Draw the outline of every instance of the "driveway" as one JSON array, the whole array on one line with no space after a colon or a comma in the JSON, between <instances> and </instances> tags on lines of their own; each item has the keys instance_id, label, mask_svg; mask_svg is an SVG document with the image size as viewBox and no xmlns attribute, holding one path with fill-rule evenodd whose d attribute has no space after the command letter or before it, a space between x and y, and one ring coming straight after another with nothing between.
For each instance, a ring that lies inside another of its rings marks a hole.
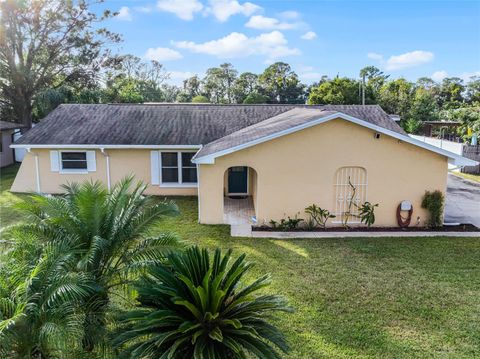
<instances>
[{"instance_id":1,"label":"driveway","mask_svg":"<svg viewBox=\"0 0 480 359\"><path fill-rule=\"evenodd\" d=\"M480 184L470 181L448 173L447 192L445 215L445 222L451 223L449 222L471 223L479 227L480 227Z\"/></svg>"}]
</instances>

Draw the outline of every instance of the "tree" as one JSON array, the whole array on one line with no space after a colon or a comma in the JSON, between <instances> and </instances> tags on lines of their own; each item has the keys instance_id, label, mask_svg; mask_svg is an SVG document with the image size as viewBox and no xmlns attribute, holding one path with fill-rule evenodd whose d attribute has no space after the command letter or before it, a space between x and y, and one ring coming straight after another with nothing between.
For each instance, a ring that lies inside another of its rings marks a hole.
<instances>
[{"instance_id":1,"label":"tree","mask_svg":"<svg viewBox=\"0 0 480 359\"><path fill-rule=\"evenodd\" d=\"M202 83L197 74L183 81L183 92L187 94L190 98L194 98L196 96L201 95L201 89Z\"/></svg>"},{"instance_id":2,"label":"tree","mask_svg":"<svg viewBox=\"0 0 480 359\"><path fill-rule=\"evenodd\" d=\"M178 239L172 234L161 234L154 237L149 236L150 231L162 217L178 214L178 207L172 202L158 201L152 197L142 195L147 186L140 183L134 186L133 177L128 177L116 184L109 193L100 183L87 182L81 185L75 184L64 186L65 195L58 197L47 197L36 195L29 201L24 204L23 208L29 215L31 223L18 227L22 232L32 236L42 245L58 244L57 238L69 238L75 261L75 271L85 274L91 281L95 290L85 298L82 345L85 350L90 351L105 339L107 310L111 302L111 296L114 291L125 287L138 272L151 265L156 265L163 261L165 252L178 246Z\"/></svg>"},{"instance_id":3,"label":"tree","mask_svg":"<svg viewBox=\"0 0 480 359\"><path fill-rule=\"evenodd\" d=\"M432 121L438 119L438 106L436 100L431 91L427 90L422 87L417 87L414 94L409 115L409 117L421 122L426 121Z\"/></svg>"},{"instance_id":4,"label":"tree","mask_svg":"<svg viewBox=\"0 0 480 359\"><path fill-rule=\"evenodd\" d=\"M380 89L385 83L389 77L389 75L385 75L381 70L374 66L368 66L360 69L360 77L363 81L364 76L366 80L365 89L365 102L368 104L377 103L378 99L377 96Z\"/></svg>"},{"instance_id":5,"label":"tree","mask_svg":"<svg viewBox=\"0 0 480 359\"><path fill-rule=\"evenodd\" d=\"M0 98L3 111L15 114L13 120L30 127L32 120L32 104L35 97L42 91L50 87L57 87L67 83L80 83L84 86L91 85L97 71L102 67L103 61L110 53L104 49L105 42L119 42L119 36L110 32L104 28L98 27L98 23L115 15L107 10L100 16L89 10L91 3L86 0L65 1L61 0L27 0L23 1L8 0L0 2ZM92 3L102 2L96 0Z\"/></svg>"},{"instance_id":6,"label":"tree","mask_svg":"<svg viewBox=\"0 0 480 359\"><path fill-rule=\"evenodd\" d=\"M456 77L452 77L443 79L440 87L440 91L437 98L440 107L444 109L448 109L459 108L464 102L463 94L465 90L465 87L462 79Z\"/></svg>"},{"instance_id":7,"label":"tree","mask_svg":"<svg viewBox=\"0 0 480 359\"><path fill-rule=\"evenodd\" d=\"M262 93L268 97L270 103L305 103L304 90L304 86L300 81L296 73L291 68L289 64L282 62L276 62L268 67L259 77L259 84L262 89Z\"/></svg>"},{"instance_id":8,"label":"tree","mask_svg":"<svg viewBox=\"0 0 480 359\"><path fill-rule=\"evenodd\" d=\"M194 103L208 103L210 102L208 98L204 96L200 95L198 95L193 98L191 102Z\"/></svg>"},{"instance_id":9,"label":"tree","mask_svg":"<svg viewBox=\"0 0 480 359\"><path fill-rule=\"evenodd\" d=\"M253 93L259 93L258 75L250 72L244 72L235 80L234 85L234 95L236 103L243 103L248 96Z\"/></svg>"},{"instance_id":10,"label":"tree","mask_svg":"<svg viewBox=\"0 0 480 359\"><path fill-rule=\"evenodd\" d=\"M347 78L341 78L337 77L337 78L322 83L317 87L311 89L308 101L309 104L359 104L358 84L355 80Z\"/></svg>"},{"instance_id":11,"label":"tree","mask_svg":"<svg viewBox=\"0 0 480 359\"><path fill-rule=\"evenodd\" d=\"M203 81L204 89L205 92L213 103L234 103L234 94L233 85L238 73L233 67L233 65L229 63L225 63L216 68L209 68Z\"/></svg>"},{"instance_id":12,"label":"tree","mask_svg":"<svg viewBox=\"0 0 480 359\"><path fill-rule=\"evenodd\" d=\"M470 106L454 109L450 109L442 110L439 116L443 119L449 121L455 121L461 123L460 132L463 136L465 140L469 140L468 129L472 130L472 134L480 135L480 106Z\"/></svg>"},{"instance_id":13,"label":"tree","mask_svg":"<svg viewBox=\"0 0 480 359\"><path fill-rule=\"evenodd\" d=\"M268 103L269 98L267 96L254 92L252 93L251 93L244 99L242 103L245 104L263 104Z\"/></svg>"},{"instance_id":14,"label":"tree","mask_svg":"<svg viewBox=\"0 0 480 359\"><path fill-rule=\"evenodd\" d=\"M164 82L169 78L169 74L164 69L163 65L154 60L146 62L136 56L130 55L124 55L116 58L109 71L106 72L104 81L106 89L105 92L105 102L133 103L148 102L160 102L164 100L164 95L162 89Z\"/></svg>"},{"instance_id":15,"label":"tree","mask_svg":"<svg viewBox=\"0 0 480 359\"><path fill-rule=\"evenodd\" d=\"M466 100L471 104L475 104L480 105L480 76L472 76L466 86Z\"/></svg>"},{"instance_id":16,"label":"tree","mask_svg":"<svg viewBox=\"0 0 480 359\"><path fill-rule=\"evenodd\" d=\"M174 85L162 84L161 88L163 96L163 100L166 102L175 102L180 92L180 88Z\"/></svg>"},{"instance_id":17,"label":"tree","mask_svg":"<svg viewBox=\"0 0 480 359\"><path fill-rule=\"evenodd\" d=\"M408 118L410 107L413 96L413 84L402 78L386 82L380 89L379 94L379 104L387 113L400 115L402 119Z\"/></svg>"},{"instance_id":18,"label":"tree","mask_svg":"<svg viewBox=\"0 0 480 359\"><path fill-rule=\"evenodd\" d=\"M261 358L280 358L274 346L285 352L289 349L284 336L269 320L275 312L291 310L282 297L267 294L253 295L260 289L269 285L269 276L263 276L246 285L240 282L253 264L246 262L244 253L230 264L231 249L223 257L220 250L216 250L212 262L206 249L200 249L195 246L183 252L173 252L168 255L168 264L150 268L144 277L136 286L140 308L128 312L121 317L121 326L114 338L114 344L133 358L246 358L251 356Z\"/></svg>"},{"instance_id":19,"label":"tree","mask_svg":"<svg viewBox=\"0 0 480 359\"><path fill-rule=\"evenodd\" d=\"M188 93L183 92L179 92L176 97L176 102L183 103L187 103L191 102L191 98Z\"/></svg>"}]
</instances>

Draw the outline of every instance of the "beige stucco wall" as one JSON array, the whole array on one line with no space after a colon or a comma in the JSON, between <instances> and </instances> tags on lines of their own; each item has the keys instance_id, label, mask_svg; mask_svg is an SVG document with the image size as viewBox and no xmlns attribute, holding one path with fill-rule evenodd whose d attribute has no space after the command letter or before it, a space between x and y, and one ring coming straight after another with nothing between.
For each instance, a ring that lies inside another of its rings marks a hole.
<instances>
[{"instance_id":1,"label":"beige stucco wall","mask_svg":"<svg viewBox=\"0 0 480 359\"><path fill-rule=\"evenodd\" d=\"M12 135L14 131L15 130L3 130L5 131L0 131L0 135L2 138L2 150L0 153L0 167L4 167L10 165L14 163L14 154L13 150L8 147L11 145L12 139Z\"/></svg>"},{"instance_id":2,"label":"beige stucco wall","mask_svg":"<svg viewBox=\"0 0 480 359\"><path fill-rule=\"evenodd\" d=\"M344 166L361 166L367 170L368 180L368 193L367 200L380 205L376 210L376 226L396 226L396 209L401 200L409 200L413 203L414 209L412 224L416 224L416 218L420 217L421 226L425 223L428 214L419 206L425 190L446 190L447 170L447 158L415 146L384 135L379 139L374 139L374 132L368 129L341 119L337 119L236 152L216 159L214 165L201 165L199 173L200 183L199 197L200 203L200 223L223 223L223 208L224 176L226 169L232 166L248 166L256 170L255 200L258 223L281 219L286 215L295 215L298 211L305 218L303 211L306 206L315 203L333 212L335 198L333 181L337 169Z\"/></svg>"},{"instance_id":3,"label":"beige stucco wall","mask_svg":"<svg viewBox=\"0 0 480 359\"><path fill-rule=\"evenodd\" d=\"M50 150L46 149L32 149L32 152L26 154L11 189L14 192L30 192L35 191L36 187L35 164L35 156L38 154L40 179L40 190L44 193L61 193L60 185L70 182L82 182L86 180L101 181L106 184L107 183L106 160L105 156L98 150L96 152L96 171L85 174L62 174L58 172L52 172L50 166ZM133 174L136 180L144 182L148 187L145 193L153 195L197 195L197 188L182 188L160 187L157 185L150 185L151 179L150 150L137 149L106 150L110 158L110 173L112 186L127 175Z\"/></svg>"}]
</instances>

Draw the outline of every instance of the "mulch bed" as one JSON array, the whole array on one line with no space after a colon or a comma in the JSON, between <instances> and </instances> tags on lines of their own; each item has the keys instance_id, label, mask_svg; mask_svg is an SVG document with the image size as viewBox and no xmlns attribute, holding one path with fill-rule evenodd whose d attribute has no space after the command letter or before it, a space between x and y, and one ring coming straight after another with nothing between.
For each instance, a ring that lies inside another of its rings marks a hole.
<instances>
[{"instance_id":1,"label":"mulch bed","mask_svg":"<svg viewBox=\"0 0 480 359\"><path fill-rule=\"evenodd\" d=\"M341 227L331 227L324 229L318 228L311 230L303 228L294 229L294 230L283 231L277 228L273 228L268 226L257 226L252 227L252 231L277 232L480 232L480 228L477 227L471 224L461 224L457 225L443 226L439 228L434 228L434 229L422 227L409 227L405 228L395 227L352 227L348 229Z\"/></svg>"}]
</instances>

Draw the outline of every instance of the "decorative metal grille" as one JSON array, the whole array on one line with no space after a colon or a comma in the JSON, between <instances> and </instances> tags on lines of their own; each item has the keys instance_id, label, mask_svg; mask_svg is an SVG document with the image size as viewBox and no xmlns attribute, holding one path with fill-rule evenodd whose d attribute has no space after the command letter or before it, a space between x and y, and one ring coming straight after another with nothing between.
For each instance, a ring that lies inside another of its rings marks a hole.
<instances>
[{"instance_id":1,"label":"decorative metal grille","mask_svg":"<svg viewBox=\"0 0 480 359\"><path fill-rule=\"evenodd\" d=\"M361 221L358 216L358 206L361 206L367 199L367 173L364 167L341 167L336 171L334 184L335 190L335 222L339 222L343 221L347 212L350 212L349 224Z\"/></svg>"}]
</instances>

